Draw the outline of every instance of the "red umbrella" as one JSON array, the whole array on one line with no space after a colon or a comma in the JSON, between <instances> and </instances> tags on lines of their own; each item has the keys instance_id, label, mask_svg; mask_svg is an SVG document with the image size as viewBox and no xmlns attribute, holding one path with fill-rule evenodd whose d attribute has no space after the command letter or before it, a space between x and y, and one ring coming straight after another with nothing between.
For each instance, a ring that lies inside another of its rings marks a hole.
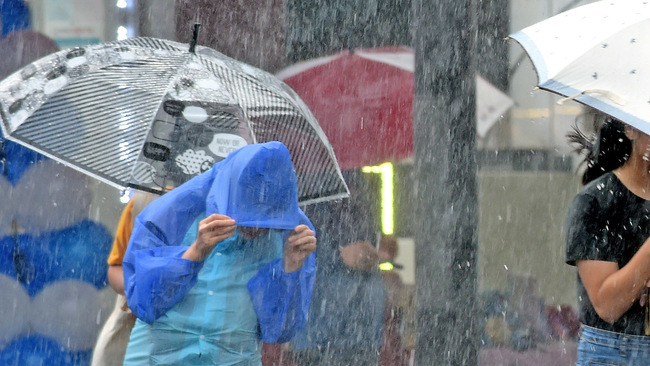
<instances>
[{"instance_id":1,"label":"red umbrella","mask_svg":"<svg viewBox=\"0 0 650 366\"><path fill-rule=\"evenodd\" d=\"M413 152L412 107L414 80L414 51L409 47L389 47L374 49L359 49L352 51L343 51L334 55L298 63L279 72L277 76L294 89L315 115L334 149L341 168L345 170L370 165L377 165L384 162L395 162L411 157ZM480 76L476 74L476 92L477 98L476 111L477 135L482 139L500 117L514 104L507 95Z\"/></svg>"},{"instance_id":2,"label":"red umbrella","mask_svg":"<svg viewBox=\"0 0 650 366\"><path fill-rule=\"evenodd\" d=\"M388 48L347 50L331 56L301 62L281 71L277 76L296 91L316 117L333 147L340 166L343 170L390 161L394 162L410 157L413 149L412 127L413 71L413 50L406 47L390 47Z\"/></svg>"}]
</instances>

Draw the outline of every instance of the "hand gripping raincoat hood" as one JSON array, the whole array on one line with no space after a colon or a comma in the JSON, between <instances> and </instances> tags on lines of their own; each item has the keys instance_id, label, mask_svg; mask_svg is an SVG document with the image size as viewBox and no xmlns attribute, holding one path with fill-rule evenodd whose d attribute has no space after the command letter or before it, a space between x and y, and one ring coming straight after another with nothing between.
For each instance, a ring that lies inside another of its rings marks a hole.
<instances>
[{"instance_id":1,"label":"hand gripping raincoat hood","mask_svg":"<svg viewBox=\"0 0 650 366\"><path fill-rule=\"evenodd\" d=\"M300 270L284 274L282 258L283 245L290 231L301 223L313 227L298 205L296 179L289 152L279 141L246 146L234 152L207 172L174 189L152 203L137 217L131 239L123 262L126 294L129 307L139 319L132 333L124 365L137 365L143 362L158 365L177 364L260 365L260 340L270 343L286 342L296 334L306 321L315 275L315 254L308 256ZM181 257L196 238L199 220L213 213L226 215L236 220L236 225L273 229L262 237L247 240L237 233L216 245L211 255L202 262L195 262Z\"/></svg>"},{"instance_id":2,"label":"hand gripping raincoat hood","mask_svg":"<svg viewBox=\"0 0 650 366\"><path fill-rule=\"evenodd\" d=\"M270 142L263 144L251 145L233 152L224 160L216 165L213 169L214 180L207 198L207 214L217 213L229 216L236 221L236 225L254 227L291 230L299 224L312 225L298 206L298 197L296 176L289 152L281 142Z\"/></svg>"}]
</instances>

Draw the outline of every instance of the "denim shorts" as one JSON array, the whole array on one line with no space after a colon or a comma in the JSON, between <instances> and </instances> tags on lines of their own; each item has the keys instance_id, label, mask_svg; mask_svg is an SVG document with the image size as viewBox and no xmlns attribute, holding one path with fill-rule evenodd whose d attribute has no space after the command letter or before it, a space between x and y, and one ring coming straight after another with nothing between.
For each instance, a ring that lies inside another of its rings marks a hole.
<instances>
[{"instance_id":1,"label":"denim shorts","mask_svg":"<svg viewBox=\"0 0 650 366\"><path fill-rule=\"evenodd\" d=\"M578 355L577 366L646 366L650 365L650 336L644 336L630 335L607 331L586 326L583 327L578 346Z\"/></svg>"}]
</instances>

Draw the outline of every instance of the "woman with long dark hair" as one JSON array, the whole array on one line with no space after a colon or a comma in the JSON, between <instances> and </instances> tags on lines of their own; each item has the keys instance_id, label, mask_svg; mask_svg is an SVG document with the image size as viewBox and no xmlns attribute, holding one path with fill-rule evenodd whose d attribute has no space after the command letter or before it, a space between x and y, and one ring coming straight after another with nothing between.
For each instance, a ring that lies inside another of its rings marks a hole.
<instances>
[{"instance_id":1,"label":"woman with long dark hair","mask_svg":"<svg viewBox=\"0 0 650 366\"><path fill-rule=\"evenodd\" d=\"M646 319L646 285L650 278L650 136L633 127L599 113L594 113L595 133L590 138L577 129L568 136L570 141L579 145L578 151L586 155L586 170L582 177L583 187L574 199L567 216L567 237L566 262L578 268L578 299L581 321L583 325L578 351L578 366L599 364L614 365L650 365L650 339Z\"/></svg>"}]
</instances>

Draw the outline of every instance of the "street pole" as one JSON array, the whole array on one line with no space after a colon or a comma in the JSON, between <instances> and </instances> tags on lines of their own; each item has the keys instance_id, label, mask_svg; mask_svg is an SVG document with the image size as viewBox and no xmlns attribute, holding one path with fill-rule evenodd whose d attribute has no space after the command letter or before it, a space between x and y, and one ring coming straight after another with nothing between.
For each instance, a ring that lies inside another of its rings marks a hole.
<instances>
[{"instance_id":1,"label":"street pole","mask_svg":"<svg viewBox=\"0 0 650 366\"><path fill-rule=\"evenodd\" d=\"M475 67L472 54L476 28L473 0L413 0L412 29L415 61L414 136L416 213L415 217L416 265L416 288L417 328L416 365L478 365L479 337L477 303L477 274L478 208L475 118Z\"/></svg>"}]
</instances>

